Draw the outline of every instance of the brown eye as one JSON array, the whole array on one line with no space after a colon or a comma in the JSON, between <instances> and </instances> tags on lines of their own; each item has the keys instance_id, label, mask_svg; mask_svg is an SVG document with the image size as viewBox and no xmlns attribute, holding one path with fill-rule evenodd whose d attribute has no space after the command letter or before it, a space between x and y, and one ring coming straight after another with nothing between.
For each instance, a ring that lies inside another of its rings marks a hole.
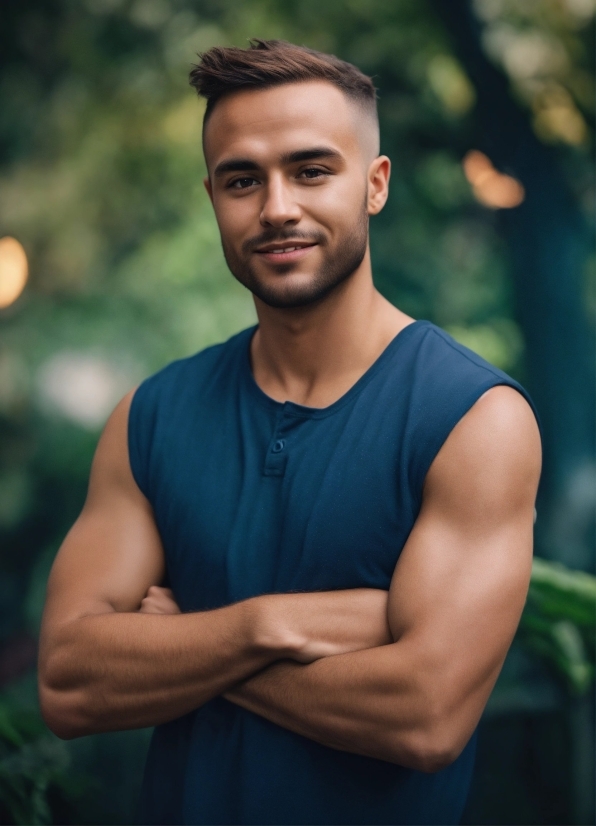
<instances>
[{"instance_id":1,"label":"brown eye","mask_svg":"<svg viewBox=\"0 0 596 826\"><path fill-rule=\"evenodd\" d=\"M236 189L244 189L249 187L256 182L254 178L240 178L242 179L237 179L232 182L229 186Z\"/></svg>"},{"instance_id":2,"label":"brown eye","mask_svg":"<svg viewBox=\"0 0 596 826\"><path fill-rule=\"evenodd\" d=\"M315 168L308 168L310 169L303 170L300 174L307 178L312 179L322 176L326 174L323 170Z\"/></svg>"}]
</instances>

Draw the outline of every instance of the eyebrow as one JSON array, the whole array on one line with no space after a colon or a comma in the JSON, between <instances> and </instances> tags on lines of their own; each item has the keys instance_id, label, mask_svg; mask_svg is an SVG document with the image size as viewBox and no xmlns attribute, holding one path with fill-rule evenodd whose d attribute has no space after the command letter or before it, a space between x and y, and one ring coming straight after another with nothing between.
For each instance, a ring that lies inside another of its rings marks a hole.
<instances>
[{"instance_id":1,"label":"eyebrow","mask_svg":"<svg viewBox=\"0 0 596 826\"><path fill-rule=\"evenodd\" d=\"M280 159L282 164L285 165L306 161L322 159L328 159L343 160L343 156L336 150L329 147L322 146L299 150L283 154ZM238 157L222 161L216 167L213 174L217 177L230 172L240 172L255 171L261 168L255 161L248 158L242 158Z\"/></svg>"}]
</instances>

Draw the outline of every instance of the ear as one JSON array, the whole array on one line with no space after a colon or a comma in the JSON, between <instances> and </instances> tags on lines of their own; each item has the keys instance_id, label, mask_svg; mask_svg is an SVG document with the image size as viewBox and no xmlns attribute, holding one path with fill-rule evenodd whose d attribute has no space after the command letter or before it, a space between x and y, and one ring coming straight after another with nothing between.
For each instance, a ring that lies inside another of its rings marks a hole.
<instances>
[{"instance_id":1,"label":"ear","mask_svg":"<svg viewBox=\"0 0 596 826\"><path fill-rule=\"evenodd\" d=\"M213 197L212 186L209 177L205 177L203 181L204 186L207 192L212 204L213 204Z\"/></svg>"},{"instance_id":2,"label":"ear","mask_svg":"<svg viewBox=\"0 0 596 826\"><path fill-rule=\"evenodd\" d=\"M381 211L385 204L388 197L388 191L391 168L391 160L386 156L379 156L372 161L368 171L368 192L367 209L369 215L376 215Z\"/></svg>"}]
</instances>

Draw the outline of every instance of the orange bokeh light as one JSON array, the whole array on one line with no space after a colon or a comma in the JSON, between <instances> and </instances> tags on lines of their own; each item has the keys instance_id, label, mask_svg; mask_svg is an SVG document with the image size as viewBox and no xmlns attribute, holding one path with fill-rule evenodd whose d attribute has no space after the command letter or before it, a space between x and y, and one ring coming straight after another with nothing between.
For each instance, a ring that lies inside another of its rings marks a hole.
<instances>
[{"instance_id":1,"label":"orange bokeh light","mask_svg":"<svg viewBox=\"0 0 596 826\"><path fill-rule=\"evenodd\" d=\"M479 150L472 150L467 153L462 162L464 173L472 187L474 195L479 202L492 209L500 209L513 208L521 204L525 197L525 190L521 183L511 176L501 173L495 169L489 158Z\"/></svg>"},{"instance_id":2,"label":"orange bokeh light","mask_svg":"<svg viewBox=\"0 0 596 826\"><path fill-rule=\"evenodd\" d=\"M28 265L27 258L24 248L16 239L9 236L0 238L0 308L8 307L17 299L24 289L28 276Z\"/></svg>"}]
</instances>

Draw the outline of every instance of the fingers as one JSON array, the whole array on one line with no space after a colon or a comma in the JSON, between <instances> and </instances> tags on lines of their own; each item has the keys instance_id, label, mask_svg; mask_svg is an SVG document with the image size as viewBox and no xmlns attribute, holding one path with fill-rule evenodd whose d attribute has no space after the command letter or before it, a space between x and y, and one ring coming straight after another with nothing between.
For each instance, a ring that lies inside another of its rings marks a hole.
<instances>
[{"instance_id":1,"label":"fingers","mask_svg":"<svg viewBox=\"0 0 596 826\"><path fill-rule=\"evenodd\" d=\"M157 586L151 586L141 603L140 612L145 613L174 614L181 613L180 609L175 600L171 589Z\"/></svg>"}]
</instances>

